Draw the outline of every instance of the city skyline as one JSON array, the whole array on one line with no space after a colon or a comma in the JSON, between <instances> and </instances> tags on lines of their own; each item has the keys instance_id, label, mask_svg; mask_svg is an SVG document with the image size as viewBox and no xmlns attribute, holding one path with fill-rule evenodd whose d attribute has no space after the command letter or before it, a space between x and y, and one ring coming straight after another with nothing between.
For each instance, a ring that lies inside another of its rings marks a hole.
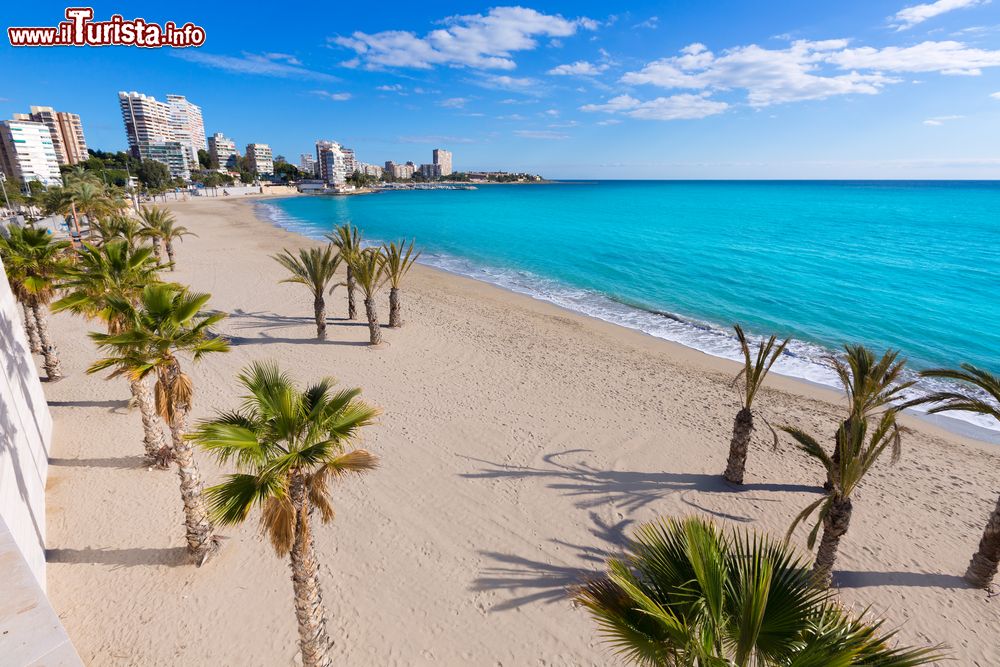
<instances>
[{"instance_id":1,"label":"city skyline","mask_svg":"<svg viewBox=\"0 0 1000 667\"><path fill-rule=\"evenodd\" d=\"M499 169L534 172L555 178L998 178L1000 170L995 128L1000 118L1000 4L974 0L940 0L929 2L844 3L835 10L785 1L763 5L722 1L711 8L670 3L632 3L628 12L610 15L597 4L538 3L522 6L407 5L376 15L347 7L314 10L318 15L303 23L264 7L250 18L205 7L165 9L136 2L126 11L153 20L195 21L208 32L204 47L185 49L81 48L15 49L4 43L0 56L8 71L31 71L36 76L15 78L0 94L0 114L5 118L34 104L71 109L82 117L91 148L125 150L110 94L131 89L161 97L179 93L203 108L206 135L221 132L238 143L267 142L276 156L310 154L317 138L334 137L371 163L421 156L434 147L462 148L462 170ZM46 25L60 20L59 9L16 6L7 21L13 25ZM269 27L267 52L251 51L244 42L251 19ZM104 76L55 78L66 67L115 73L112 86ZM96 6L98 19L124 8Z\"/></svg>"}]
</instances>

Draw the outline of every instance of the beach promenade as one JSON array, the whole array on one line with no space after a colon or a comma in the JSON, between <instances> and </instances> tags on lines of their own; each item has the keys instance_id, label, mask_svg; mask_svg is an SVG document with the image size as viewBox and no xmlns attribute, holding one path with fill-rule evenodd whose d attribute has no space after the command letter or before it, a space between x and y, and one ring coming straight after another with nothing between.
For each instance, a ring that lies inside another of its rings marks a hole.
<instances>
[{"instance_id":1,"label":"beach promenade","mask_svg":"<svg viewBox=\"0 0 1000 667\"><path fill-rule=\"evenodd\" d=\"M730 385L738 365L477 282L418 265L405 282L404 329L384 329L385 345L369 349L365 320L347 321L343 287L328 299L329 341L316 342L311 299L297 285L277 284L285 273L268 255L315 243L257 220L249 199L166 202L180 223L199 235L177 243L177 271L166 276L213 295L209 304L230 314L218 329L231 340L233 350L187 366L195 385L194 420L240 405L236 373L252 360L275 359L302 384L330 374L384 411L362 445L382 458L379 470L334 484L335 522L314 529L336 663L346 665L530 665L571 666L615 664L588 614L570 604L566 591L620 549L633 524L661 516L699 515L783 537L793 518L821 492L821 472L786 440L772 452L769 433L758 433L742 491L721 481L738 400ZM51 317L52 332L67 378L45 387L55 431L47 492L48 595L82 659L89 665L281 665L298 661L289 569L251 524L219 531L226 537L219 555L200 569L186 561L175 473L145 468L139 419L128 413L128 384L83 373L97 355L86 333L95 326L67 313ZM1000 450L907 416L902 459L895 467L881 461L856 492L852 528L841 546L834 583L845 605L883 615L909 645L948 642L959 665L1000 665L1000 600L967 586L961 578L1000 487ZM841 414L836 393L771 375L757 405L769 421L832 437ZM207 455L196 454L207 484L219 482L222 472ZM383 320L389 315L386 297L378 302ZM805 529L791 540L804 550Z\"/></svg>"}]
</instances>

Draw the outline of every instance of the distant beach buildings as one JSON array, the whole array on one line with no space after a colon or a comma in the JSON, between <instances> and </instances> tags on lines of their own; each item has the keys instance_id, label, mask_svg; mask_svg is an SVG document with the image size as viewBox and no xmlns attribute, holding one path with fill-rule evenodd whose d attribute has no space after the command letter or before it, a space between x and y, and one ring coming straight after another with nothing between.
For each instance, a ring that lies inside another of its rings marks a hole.
<instances>
[{"instance_id":1,"label":"distant beach buildings","mask_svg":"<svg viewBox=\"0 0 1000 667\"><path fill-rule=\"evenodd\" d=\"M160 102L154 97L136 92L123 92L119 93L119 103L124 123L130 152L135 158L156 160L167 165L172 177L188 180L192 169L199 168L198 151L207 149L203 120L200 107L188 101L184 96L172 94L167 96L167 102Z\"/></svg>"},{"instance_id":2,"label":"distant beach buildings","mask_svg":"<svg viewBox=\"0 0 1000 667\"><path fill-rule=\"evenodd\" d=\"M11 120L0 123L0 169L6 180L17 183L18 188L26 187L31 181L37 181L46 186L62 184L59 166L76 164L88 158L86 141L79 114L57 111L47 106L32 106L29 113L15 113Z\"/></svg>"},{"instance_id":3,"label":"distant beach buildings","mask_svg":"<svg viewBox=\"0 0 1000 667\"><path fill-rule=\"evenodd\" d=\"M235 141L227 137L222 132L217 132L208 139L209 152L212 163L221 169L237 168L240 156Z\"/></svg>"},{"instance_id":4,"label":"distant beach buildings","mask_svg":"<svg viewBox=\"0 0 1000 667\"><path fill-rule=\"evenodd\" d=\"M246 145L246 158L251 172L255 172L262 176L269 176L274 174L274 162L271 149L268 144L258 143L251 143Z\"/></svg>"}]
</instances>

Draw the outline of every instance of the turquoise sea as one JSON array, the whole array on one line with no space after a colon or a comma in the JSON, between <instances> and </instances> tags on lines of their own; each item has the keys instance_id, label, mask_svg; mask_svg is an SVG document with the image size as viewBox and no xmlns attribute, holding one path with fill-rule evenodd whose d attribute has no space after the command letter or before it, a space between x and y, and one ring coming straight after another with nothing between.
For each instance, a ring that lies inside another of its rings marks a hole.
<instances>
[{"instance_id":1,"label":"turquoise sea","mask_svg":"<svg viewBox=\"0 0 1000 667\"><path fill-rule=\"evenodd\" d=\"M599 181L538 185L482 186L475 190L402 191L351 197L299 197L261 202L257 212L281 226L318 239L338 224L352 220L371 241L416 237L426 264L480 279L719 356L735 359L738 352L730 324L737 321L754 334L776 333L796 339L776 371L833 386L837 382L822 358L846 342L860 342L879 350L898 347L916 369L969 362L1000 374L1000 182L785 182ZM991 420L961 417L985 427L997 428Z\"/></svg>"}]
</instances>

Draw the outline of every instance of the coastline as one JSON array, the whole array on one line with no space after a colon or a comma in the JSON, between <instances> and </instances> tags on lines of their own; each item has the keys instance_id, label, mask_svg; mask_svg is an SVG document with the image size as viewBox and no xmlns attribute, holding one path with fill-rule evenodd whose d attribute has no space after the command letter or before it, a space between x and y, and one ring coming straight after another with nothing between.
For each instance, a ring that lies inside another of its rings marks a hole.
<instances>
[{"instance_id":1,"label":"coastline","mask_svg":"<svg viewBox=\"0 0 1000 667\"><path fill-rule=\"evenodd\" d=\"M209 305L231 314L219 327L233 342L232 352L187 367L195 383L194 421L240 403L233 376L252 359L275 359L300 382L332 374L384 411L363 444L383 459L379 471L335 486L336 522L314 531L337 660L346 664L425 665L507 664L604 665L610 660L589 616L569 603L564 592L617 550L637 523L661 516L708 515L725 525L783 534L794 516L817 496L818 470L786 442L772 451L767 433L758 434L748 464L747 487L737 493L720 482L737 402L730 386L736 363L479 281L418 264L404 283L404 328L384 330L387 346L369 350L365 324L345 321L342 288L328 302L330 341L316 343L309 300L300 286L279 284L281 269L267 256L314 242L256 218L253 198L166 203L181 223L199 235L178 243L176 280L213 295ZM84 334L91 325L63 313L50 323L69 376L46 389L57 427L48 493L50 598L87 664L285 664L293 659L296 635L287 567L251 525L228 529L221 555L201 569L184 565L175 474L149 471L137 464L141 431L123 383L83 374L95 354ZM859 490L850 532L842 544L836 583L842 602L859 612L868 605L909 643L949 642L960 665L997 665L995 604L960 581L1000 482L1000 450L905 414L908 432L899 465L878 464ZM838 422L842 399L834 390L779 375L769 378L758 405L772 423L792 423L826 439ZM200 452L196 456L207 484L216 483L224 472ZM805 530L791 540L804 553Z\"/></svg>"},{"instance_id":2,"label":"coastline","mask_svg":"<svg viewBox=\"0 0 1000 667\"><path fill-rule=\"evenodd\" d=\"M525 296L532 300L547 304L563 312L582 317L592 322L601 322L646 336L654 340L677 346L685 351L726 362L721 368L735 375L742 366L741 362L725 356L720 352L701 349L682 340L672 339L646 330L639 326L571 307L539 293L513 287L494 280L485 271L482 278L441 264L429 264L426 258L419 260L417 266L499 289L511 295ZM968 415L933 415L911 407L904 414L903 423L911 428L918 424L941 430L961 438L992 446L1000 445L1000 431L987 428L973 422ZM843 393L837 386L801 374L797 375L786 371L780 361L771 372L771 377L791 380L794 384L786 388L792 392L800 391L808 395L809 390L819 390L824 393L822 400L836 402L843 399ZM686 325L700 326L685 315L655 311L640 306L619 301L613 301L616 305L650 315L667 318ZM253 206L253 213L256 219L262 223L306 238L315 239L304 232L263 216L257 208ZM815 343L802 342L805 346L820 347ZM836 382L831 372L831 382Z\"/></svg>"}]
</instances>

